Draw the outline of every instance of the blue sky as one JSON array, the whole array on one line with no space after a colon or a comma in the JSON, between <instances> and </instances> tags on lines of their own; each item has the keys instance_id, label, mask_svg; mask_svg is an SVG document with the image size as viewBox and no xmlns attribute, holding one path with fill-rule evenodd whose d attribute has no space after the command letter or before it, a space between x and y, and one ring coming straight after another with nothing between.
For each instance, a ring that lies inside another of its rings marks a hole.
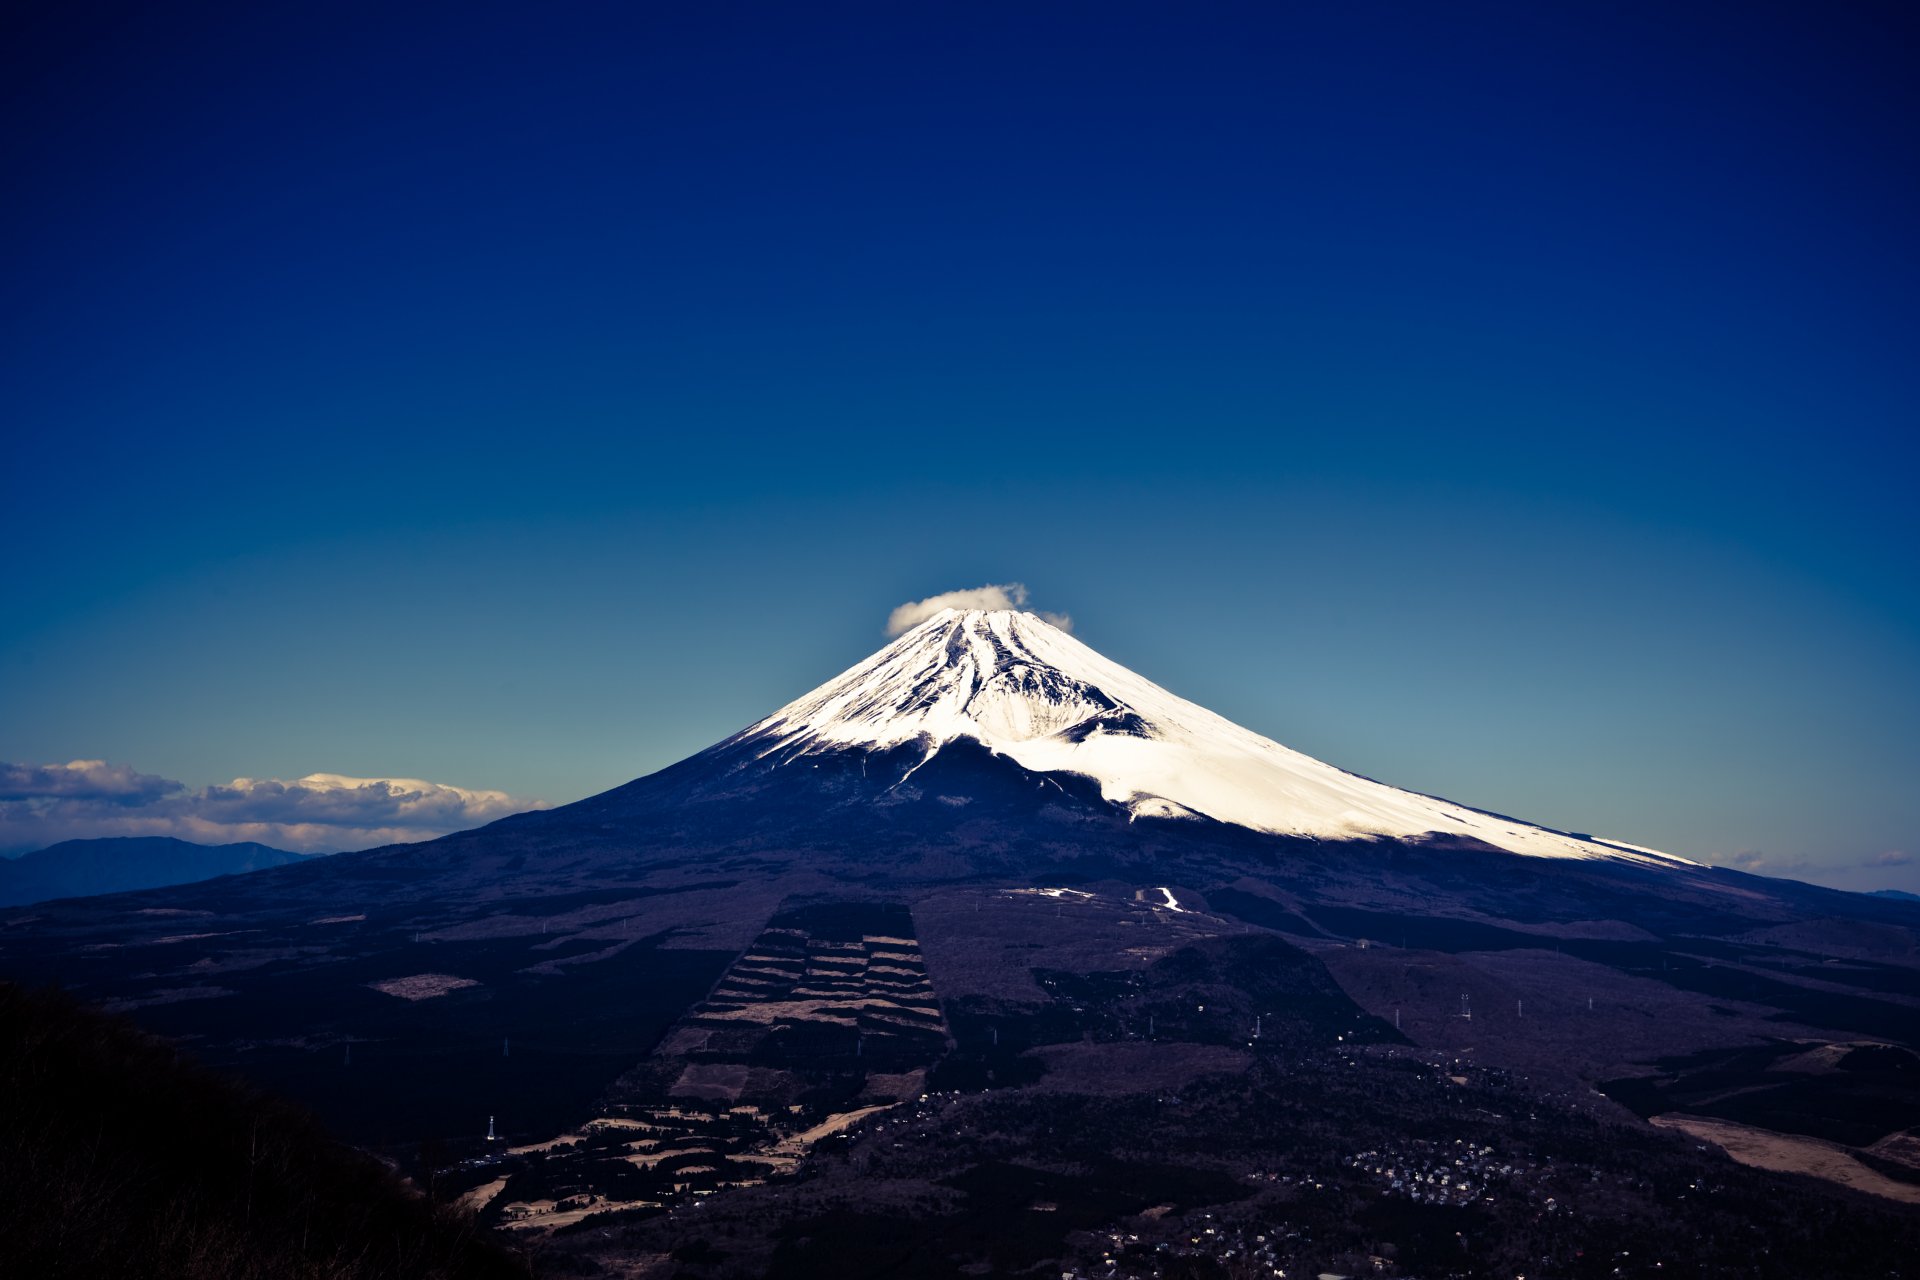
<instances>
[{"instance_id":1,"label":"blue sky","mask_svg":"<svg viewBox=\"0 0 1920 1280\"><path fill-rule=\"evenodd\" d=\"M0 629L0 759L31 767L86 758L197 790L237 779L404 778L563 803L663 765L726 734L865 655L895 604L954 588L1018 579L1110 657L1287 744L1387 781L1556 825L1855 887L1920 886L1920 583L1916 583L1916 89L1898 7L1758 5L946 6L207 6L189 13L79 4L28 12L7 42L0 380L9 421L0 505L9 569Z\"/></svg>"}]
</instances>

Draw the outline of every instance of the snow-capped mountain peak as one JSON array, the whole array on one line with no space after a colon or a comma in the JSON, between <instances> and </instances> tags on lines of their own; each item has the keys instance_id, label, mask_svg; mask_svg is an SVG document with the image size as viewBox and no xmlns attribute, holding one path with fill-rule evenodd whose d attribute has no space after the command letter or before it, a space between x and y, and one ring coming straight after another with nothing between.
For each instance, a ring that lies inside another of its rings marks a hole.
<instances>
[{"instance_id":1,"label":"snow-capped mountain peak","mask_svg":"<svg viewBox=\"0 0 1920 1280\"><path fill-rule=\"evenodd\" d=\"M949 609L932 616L856 666L742 732L732 740L767 757L791 760L826 751L879 751L915 744L928 760L948 743L966 737L1034 772L1079 774L1097 781L1105 798L1141 817L1206 817L1274 834L1336 839L1434 836L1467 837L1520 854L1670 863L1686 861L1648 850L1579 838L1374 782L1305 756L1186 701L1112 661L1030 612Z\"/></svg>"}]
</instances>

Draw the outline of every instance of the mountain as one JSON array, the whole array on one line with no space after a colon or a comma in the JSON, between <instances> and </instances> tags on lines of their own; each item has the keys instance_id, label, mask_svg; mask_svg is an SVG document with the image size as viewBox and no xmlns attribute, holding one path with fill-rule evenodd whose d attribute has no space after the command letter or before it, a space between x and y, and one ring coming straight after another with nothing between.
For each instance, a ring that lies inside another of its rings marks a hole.
<instances>
[{"instance_id":1,"label":"mountain","mask_svg":"<svg viewBox=\"0 0 1920 1280\"><path fill-rule=\"evenodd\" d=\"M765 918L783 896L840 891L909 895L945 884L1073 885L1099 881L1182 886L1201 897L1227 890L1243 922L1265 927L1276 910L1306 927L1308 907L1387 934L1397 917L1479 919L1525 930L1607 927L1646 936L1762 929L1817 917L1908 925L1910 904L1712 867L1633 845L1562 832L1376 782L1297 753L1166 691L1028 612L946 610L930 618L858 664L726 739L653 774L566 806L524 813L435 840L312 859L266 851L294 865L144 897L141 911L201 911L247 923L414 913L420 920L479 920L525 902L654 895L663 881L726 881L733 897L750 891ZM123 918L129 900L101 899L47 914L26 935L47 944ZM215 853L172 841L92 841L70 847L108 851L157 845L199 858ZM1342 934L1327 918L1307 932ZM666 920L673 904L661 901L648 913ZM67 845L21 861L45 863Z\"/></svg>"},{"instance_id":2,"label":"mountain","mask_svg":"<svg viewBox=\"0 0 1920 1280\"><path fill-rule=\"evenodd\" d=\"M15 905L51 899L122 892L194 882L302 861L307 856L248 842L206 846L170 837L111 837L65 841L11 860L0 860L0 905Z\"/></svg>"},{"instance_id":3,"label":"mountain","mask_svg":"<svg viewBox=\"0 0 1920 1280\"><path fill-rule=\"evenodd\" d=\"M1269 834L1330 840L1374 838L1461 839L1532 856L1614 859L1659 865L1686 862L1667 854L1550 830L1390 786L1329 766L1227 721L1119 666L1030 612L945 610L925 621L873 656L722 744L790 768L833 753L883 753L906 747L920 756L900 782L957 740L973 742L1037 775L1072 774L1095 781L1102 798L1138 818L1208 818Z\"/></svg>"},{"instance_id":4,"label":"mountain","mask_svg":"<svg viewBox=\"0 0 1920 1280\"><path fill-rule=\"evenodd\" d=\"M1310 759L1178 698L1027 613L947 612L753 725L660 771L595 796L431 841L339 855L191 885L49 903L0 922L0 977L61 985L317 1111L336 1131L461 1195L560 1274L727 1276L1229 1274L1256 1253L1269 1273L1404 1274L1729 1274L1722 1261L1767 1258L1766 1275L1884 1273L1881 1254L1919 1246L1920 905L1710 867L1397 789ZM1734 1167L1705 1148L1759 1130L1771 1150L1851 1190Z\"/></svg>"}]
</instances>

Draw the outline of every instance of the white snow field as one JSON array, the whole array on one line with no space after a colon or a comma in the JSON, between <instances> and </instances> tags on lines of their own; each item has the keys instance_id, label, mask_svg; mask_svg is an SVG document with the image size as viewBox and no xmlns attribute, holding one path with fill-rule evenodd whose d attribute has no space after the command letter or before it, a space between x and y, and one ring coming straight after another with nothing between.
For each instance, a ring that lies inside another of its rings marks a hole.
<instances>
[{"instance_id":1,"label":"white snow field","mask_svg":"<svg viewBox=\"0 0 1920 1280\"><path fill-rule=\"evenodd\" d=\"M1139 817L1178 818L1199 815L1268 833L1321 838L1463 836L1516 854L1692 866L1686 859L1618 843L1587 840L1375 782L1303 755L1186 701L1108 659L1030 612L945 609L857 665L731 739L784 759L843 749L885 749L918 742L929 760L947 743L966 737L1034 772L1078 774L1096 780L1104 797Z\"/></svg>"}]
</instances>

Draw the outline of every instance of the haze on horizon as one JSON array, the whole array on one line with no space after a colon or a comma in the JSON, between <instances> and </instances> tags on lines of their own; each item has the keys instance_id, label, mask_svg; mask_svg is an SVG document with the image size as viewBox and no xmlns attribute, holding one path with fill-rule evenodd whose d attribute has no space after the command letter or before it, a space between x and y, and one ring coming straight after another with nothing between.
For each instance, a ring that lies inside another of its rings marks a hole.
<instances>
[{"instance_id":1,"label":"haze on horizon","mask_svg":"<svg viewBox=\"0 0 1920 1280\"><path fill-rule=\"evenodd\" d=\"M0 368L10 418L0 508L9 569L0 681L0 847L28 811L262 830L306 825L309 849L421 836L615 786L719 740L872 652L899 613L946 591L1017 587L1108 657L1264 736L1394 785L1698 858L1850 887L1920 889L1920 592L1914 470L1918 86L1903 55L1912 18L1893 5L1803 12L1602 6L1034 12L618 8L435 14L316 6L163 13L132 5L51 7L20 20L6 46L8 200Z\"/></svg>"}]
</instances>

